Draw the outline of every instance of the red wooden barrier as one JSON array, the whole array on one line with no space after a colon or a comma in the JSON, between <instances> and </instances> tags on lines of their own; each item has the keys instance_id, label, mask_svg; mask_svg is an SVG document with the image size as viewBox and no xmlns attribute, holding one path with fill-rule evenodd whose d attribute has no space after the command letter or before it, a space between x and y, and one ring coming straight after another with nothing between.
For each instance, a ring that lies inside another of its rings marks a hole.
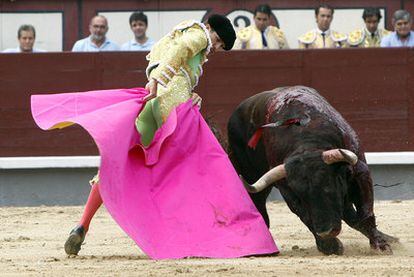
<instances>
[{"instance_id":1,"label":"red wooden barrier","mask_svg":"<svg viewBox=\"0 0 414 277\"><path fill-rule=\"evenodd\" d=\"M414 49L400 49L353 49L266 51L243 51L215 54L205 66L205 74L196 90L204 98L202 111L207 116L214 115L214 119L224 129L228 117L240 101L253 94L276 87L302 84L315 88L336 107L357 131L367 151L414 151L414 121L412 117L414 100ZM141 86L145 85L145 53L113 52L115 53L44 53L31 55L15 54L0 55L0 156L82 155L98 154L94 143L80 127L71 127L65 130L44 132L36 127L30 115L30 95L36 93L52 93Z\"/></svg>"}]
</instances>

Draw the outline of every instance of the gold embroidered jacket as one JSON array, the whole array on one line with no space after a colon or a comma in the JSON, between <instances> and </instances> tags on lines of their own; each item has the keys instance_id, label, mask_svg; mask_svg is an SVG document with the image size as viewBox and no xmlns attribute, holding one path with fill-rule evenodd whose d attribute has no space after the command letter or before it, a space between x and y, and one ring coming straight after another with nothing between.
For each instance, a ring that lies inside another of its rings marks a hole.
<instances>
[{"instance_id":1,"label":"gold embroidered jacket","mask_svg":"<svg viewBox=\"0 0 414 277\"><path fill-rule=\"evenodd\" d=\"M234 45L233 49L289 49L289 46L285 36L284 32L278 28L274 26L268 26L264 32L265 37L267 42L267 47L263 47L262 36L261 31L253 24L237 32L237 38Z\"/></svg>"},{"instance_id":2,"label":"gold embroidered jacket","mask_svg":"<svg viewBox=\"0 0 414 277\"><path fill-rule=\"evenodd\" d=\"M346 47L347 36L338 32L331 30L325 31L325 39L317 29L314 29L301 36L298 38L299 42L299 48L303 49L306 48L341 48Z\"/></svg>"},{"instance_id":3,"label":"gold embroidered jacket","mask_svg":"<svg viewBox=\"0 0 414 277\"><path fill-rule=\"evenodd\" d=\"M390 31L383 29L379 29L373 34L370 33L366 28L362 28L354 31L349 34L347 42L350 47L359 47L363 48L374 47L380 47L381 39L386 36L390 34Z\"/></svg>"},{"instance_id":4,"label":"gold embroidered jacket","mask_svg":"<svg viewBox=\"0 0 414 277\"><path fill-rule=\"evenodd\" d=\"M163 122L166 120L171 110L190 99L193 88L197 85L199 77L202 75L202 64L207 61L206 57L212 46L209 33L204 24L194 21L184 21L178 25L167 35L154 45L151 51L147 56L149 63L146 72L148 80L153 79L158 80L157 97L148 101L146 105L156 102ZM99 171L90 182L91 185L99 183ZM138 121L138 117L136 123L138 131Z\"/></svg>"},{"instance_id":5,"label":"gold embroidered jacket","mask_svg":"<svg viewBox=\"0 0 414 277\"><path fill-rule=\"evenodd\" d=\"M148 80L153 79L158 81L157 101L159 101L161 115L164 121L168 116L171 110L190 99L193 88L198 84L199 77L203 74L202 65L207 61L206 57L211 49L211 42L209 33L204 24L193 20L189 20L181 23L154 45L151 51L147 56L149 63L146 72Z\"/></svg>"}]
</instances>

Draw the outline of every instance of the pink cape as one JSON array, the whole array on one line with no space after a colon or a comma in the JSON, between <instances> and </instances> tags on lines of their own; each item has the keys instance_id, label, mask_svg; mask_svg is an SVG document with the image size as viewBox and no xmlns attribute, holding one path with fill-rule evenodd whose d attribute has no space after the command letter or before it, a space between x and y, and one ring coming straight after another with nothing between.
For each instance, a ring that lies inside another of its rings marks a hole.
<instances>
[{"instance_id":1,"label":"pink cape","mask_svg":"<svg viewBox=\"0 0 414 277\"><path fill-rule=\"evenodd\" d=\"M141 88L135 88L47 95L34 95L31 99L32 114L37 124L44 130L59 127L57 124L64 122L77 123L87 130L96 142L101 155L100 178L100 192L106 207L115 220L146 254L154 259L165 259L189 257L203 257L228 258L259 254L277 253L278 250L261 216L256 209L227 156L197 109L193 107L190 102L182 104L172 112L167 121L157 132L151 145L145 149L139 146L139 135L135 128L135 120L143 105L142 97L148 92Z\"/></svg>"}]
</instances>

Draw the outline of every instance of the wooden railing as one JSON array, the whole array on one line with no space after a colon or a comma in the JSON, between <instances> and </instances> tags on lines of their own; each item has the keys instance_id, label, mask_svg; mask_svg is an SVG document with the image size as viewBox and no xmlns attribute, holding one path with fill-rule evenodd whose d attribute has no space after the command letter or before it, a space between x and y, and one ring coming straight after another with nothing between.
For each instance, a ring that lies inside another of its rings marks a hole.
<instances>
[{"instance_id":1,"label":"wooden railing","mask_svg":"<svg viewBox=\"0 0 414 277\"><path fill-rule=\"evenodd\" d=\"M282 86L305 85L317 89L345 117L358 133L366 151L414 151L414 121L412 116L414 109L414 50L406 48L398 49L353 49L266 51L236 51L215 54L204 67L205 72L196 91L204 98L202 110L205 116L211 116L225 132L225 125L230 114L242 100L256 93ZM93 155L98 154L93 141L80 127L71 127L66 130L45 132L36 127L30 113L30 94L84 91L98 89L121 88L144 86L146 81L145 70L147 64L144 53L112 52L114 53L70 53L6 54L0 55L0 157L19 156Z\"/></svg>"}]
</instances>

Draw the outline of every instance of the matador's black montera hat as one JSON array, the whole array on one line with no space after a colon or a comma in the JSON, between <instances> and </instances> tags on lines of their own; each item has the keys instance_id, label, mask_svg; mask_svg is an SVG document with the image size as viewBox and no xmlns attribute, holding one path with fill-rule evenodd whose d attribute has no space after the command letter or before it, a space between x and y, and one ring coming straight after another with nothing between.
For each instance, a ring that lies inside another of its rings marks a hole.
<instances>
[{"instance_id":1,"label":"matador's black montera hat","mask_svg":"<svg viewBox=\"0 0 414 277\"><path fill-rule=\"evenodd\" d=\"M236 34L232 25L230 21L227 17L221 15L215 14L214 14L209 17L207 22L218 35L220 38L224 43L224 50L231 50L233 46L236 39Z\"/></svg>"}]
</instances>

